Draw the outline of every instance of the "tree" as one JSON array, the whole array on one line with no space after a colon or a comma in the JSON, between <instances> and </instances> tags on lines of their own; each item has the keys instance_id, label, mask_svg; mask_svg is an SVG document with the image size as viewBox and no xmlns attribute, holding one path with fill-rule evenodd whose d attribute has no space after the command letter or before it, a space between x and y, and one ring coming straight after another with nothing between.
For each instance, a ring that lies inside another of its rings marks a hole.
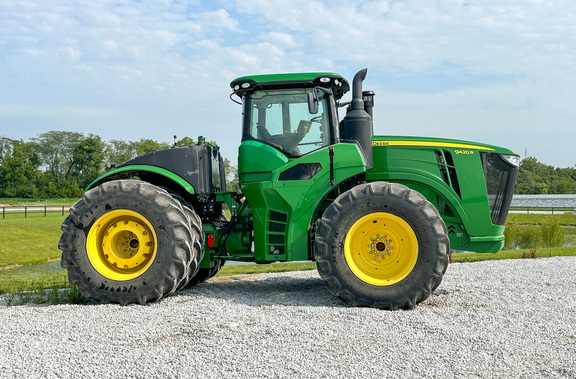
<instances>
[{"instance_id":1,"label":"tree","mask_svg":"<svg viewBox=\"0 0 576 379\"><path fill-rule=\"evenodd\" d=\"M196 143L193 138L187 136L181 139L176 142L176 146L181 147L189 146L194 144Z\"/></svg>"},{"instance_id":2,"label":"tree","mask_svg":"<svg viewBox=\"0 0 576 379\"><path fill-rule=\"evenodd\" d=\"M5 197L35 197L38 193L36 183L40 174L38 168L40 164L40 160L35 151L33 144L29 142L17 141L11 140L11 145L5 144L1 161L0 170L0 196Z\"/></svg>"},{"instance_id":3,"label":"tree","mask_svg":"<svg viewBox=\"0 0 576 379\"><path fill-rule=\"evenodd\" d=\"M564 177L560 177L552 180L551 183L549 192L553 194L569 194L576 193L576 182L570 178Z\"/></svg>"},{"instance_id":4,"label":"tree","mask_svg":"<svg viewBox=\"0 0 576 379\"><path fill-rule=\"evenodd\" d=\"M154 151L167 149L171 147L169 144L164 142L160 143L156 141L149 139L141 139L135 142L130 142L131 146L136 152L138 156L148 154Z\"/></svg>"},{"instance_id":5,"label":"tree","mask_svg":"<svg viewBox=\"0 0 576 379\"><path fill-rule=\"evenodd\" d=\"M552 166L541 163L534 157L529 157L521 161L519 170L516 193L521 194L553 194L576 193L576 169L572 168L555 168Z\"/></svg>"},{"instance_id":6,"label":"tree","mask_svg":"<svg viewBox=\"0 0 576 379\"><path fill-rule=\"evenodd\" d=\"M72 161L68 171L66 174L66 179L70 179L72 174L75 178L76 177L81 187L85 186L98 176L102 174L104 170L105 154L106 145L99 136L91 134L89 136L83 139L73 148L72 155Z\"/></svg>"},{"instance_id":7,"label":"tree","mask_svg":"<svg viewBox=\"0 0 576 379\"><path fill-rule=\"evenodd\" d=\"M226 187L227 191L240 192L239 179L238 174L238 170L237 166L232 165L228 158L224 158L224 165L226 180Z\"/></svg>"},{"instance_id":8,"label":"tree","mask_svg":"<svg viewBox=\"0 0 576 379\"><path fill-rule=\"evenodd\" d=\"M74 160L73 153L75 148L84 137L81 133L64 131L50 131L45 133L39 134L37 138L30 139L35 143L37 153L40 157L43 166L45 166L56 182L63 180L69 173Z\"/></svg>"},{"instance_id":9,"label":"tree","mask_svg":"<svg viewBox=\"0 0 576 379\"><path fill-rule=\"evenodd\" d=\"M136 157L138 154L134 145L134 142L130 141L115 140L111 140L106 146L105 152L106 160L106 167L117 166L123 163Z\"/></svg>"},{"instance_id":10,"label":"tree","mask_svg":"<svg viewBox=\"0 0 576 379\"><path fill-rule=\"evenodd\" d=\"M12 146L15 141L7 138L5 137L0 137L0 163L1 165L4 158L4 157L11 153L11 149L12 151Z\"/></svg>"}]
</instances>

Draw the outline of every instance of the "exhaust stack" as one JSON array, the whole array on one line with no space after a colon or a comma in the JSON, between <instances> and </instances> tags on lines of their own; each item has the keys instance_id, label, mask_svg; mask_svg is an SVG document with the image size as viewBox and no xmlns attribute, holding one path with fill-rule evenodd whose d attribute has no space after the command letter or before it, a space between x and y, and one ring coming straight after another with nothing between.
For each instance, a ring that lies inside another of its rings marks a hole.
<instances>
[{"instance_id":1,"label":"exhaust stack","mask_svg":"<svg viewBox=\"0 0 576 379\"><path fill-rule=\"evenodd\" d=\"M358 144L363 155L368 169L372 168L372 140L373 132L371 115L365 109L365 103L363 98L362 83L365 78L367 73L367 69L362 69L354 77L353 82L352 95L353 97L350 105L350 109L340 124L341 132L341 137L344 142L354 142Z\"/></svg>"}]
</instances>

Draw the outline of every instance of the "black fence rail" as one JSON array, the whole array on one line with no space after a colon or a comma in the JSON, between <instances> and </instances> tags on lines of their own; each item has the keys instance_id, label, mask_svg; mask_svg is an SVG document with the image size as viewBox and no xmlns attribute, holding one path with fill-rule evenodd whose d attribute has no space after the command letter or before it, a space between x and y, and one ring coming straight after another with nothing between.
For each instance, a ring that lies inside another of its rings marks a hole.
<instances>
[{"instance_id":1,"label":"black fence rail","mask_svg":"<svg viewBox=\"0 0 576 379\"><path fill-rule=\"evenodd\" d=\"M24 215L25 218L32 215L39 214L45 217L49 214L58 213L64 216L69 210L71 206L67 206L16 206L6 207L4 206L0 207L3 219L10 215Z\"/></svg>"}]
</instances>

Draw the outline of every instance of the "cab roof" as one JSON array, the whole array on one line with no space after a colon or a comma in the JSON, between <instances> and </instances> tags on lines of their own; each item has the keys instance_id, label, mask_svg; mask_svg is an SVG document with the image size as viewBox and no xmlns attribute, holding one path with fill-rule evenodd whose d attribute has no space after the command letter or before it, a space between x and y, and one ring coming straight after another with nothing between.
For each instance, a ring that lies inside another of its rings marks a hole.
<instances>
[{"instance_id":1,"label":"cab roof","mask_svg":"<svg viewBox=\"0 0 576 379\"><path fill-rule=\"evenodd\" d=\"M230 85L234 93L242 97L246 93L250 93L258 90L267 89L300 88L304 88L323 87L331 89L336 99L340 99L350 88L349 83L340 75L335 73L319 72L314 72L310 73L296 73L270 74L246 76L238 78L232 81Z\"/></svg>"}]
</instances>

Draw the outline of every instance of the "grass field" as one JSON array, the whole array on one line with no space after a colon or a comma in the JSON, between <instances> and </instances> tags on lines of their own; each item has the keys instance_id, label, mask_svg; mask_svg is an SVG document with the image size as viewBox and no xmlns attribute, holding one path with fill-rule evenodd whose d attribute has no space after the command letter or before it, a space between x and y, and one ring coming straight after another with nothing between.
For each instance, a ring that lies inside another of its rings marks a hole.
<instances>
[{"instance_id":1,"label":"grass field","mask_svg":"<svg viewBox=\"0 0 576 379\"><path fill-rule=\"evenodd\" d=\"M0 219L0 294L17 293L24 291L48 291L46 295L40 296L40 300L54 296L57 288L69 288L66 271L60 268L59 258L61 253L57 246L61 234L60 226L65 217L58 214L50 214L46 217L36 214L29 218L13 215L5 219ZM576 255L576 247L563 247L501 251L496 254L483 254L465 253L452 255L452 263L500 259L513 259L571 255ZM315 262L292 262L260 265L255 264L225 266L217 276L223 276L270 272L312 270L316 268ZM576 215L572 214L553 215L537 214L510 214L508 223L528 226L551 222L558 223L568 230L569 240L573 241L576 230ZM64 303L77 301L77 294L71 288L65 295ZM70 293L74 295L70 298Z\"/></svg>"},{"instance_id":2,"label":"grass field","mask_svg":"<svg viewBox=\"0 0 576 379\"><path fill-rule=\"evenodd\" d=\"M16 265L28 265L42 263L59 258L61 253L57 246L61 233L60 226L66 216L62 216L59 214L49 214L45 217L39 214L34 214L33 217L26 218L22 215L12 215L4 219L0 219L0 263L0 267Z\"/></svg>"},{"instance_id":3,"label":"grass field","mask_svg":"<svg viewBox=\"0 0 576 379\"><path fill-rule=\"evenodd\" d=\"M512 223L520 224L525 225L536 225L545 223L550 222L554 222L558 223L562 226L576 226L576 214L571 213L557 214L532 214L514 213L510 213L507 218L507 224Z\"/></svg>"},{"instance_id":4,"label":"grass field","mask_svg":"<svg viewBox=\"0 0 576 379\"><path fill-rule=\"evenodd\" d=\"M71 205L78 199L69 199L65 198L57 199L36 199L14 198L0 198L0 206L36 206L40 205L44 206L61 205Z\"/></svg>"}]
</instances>

